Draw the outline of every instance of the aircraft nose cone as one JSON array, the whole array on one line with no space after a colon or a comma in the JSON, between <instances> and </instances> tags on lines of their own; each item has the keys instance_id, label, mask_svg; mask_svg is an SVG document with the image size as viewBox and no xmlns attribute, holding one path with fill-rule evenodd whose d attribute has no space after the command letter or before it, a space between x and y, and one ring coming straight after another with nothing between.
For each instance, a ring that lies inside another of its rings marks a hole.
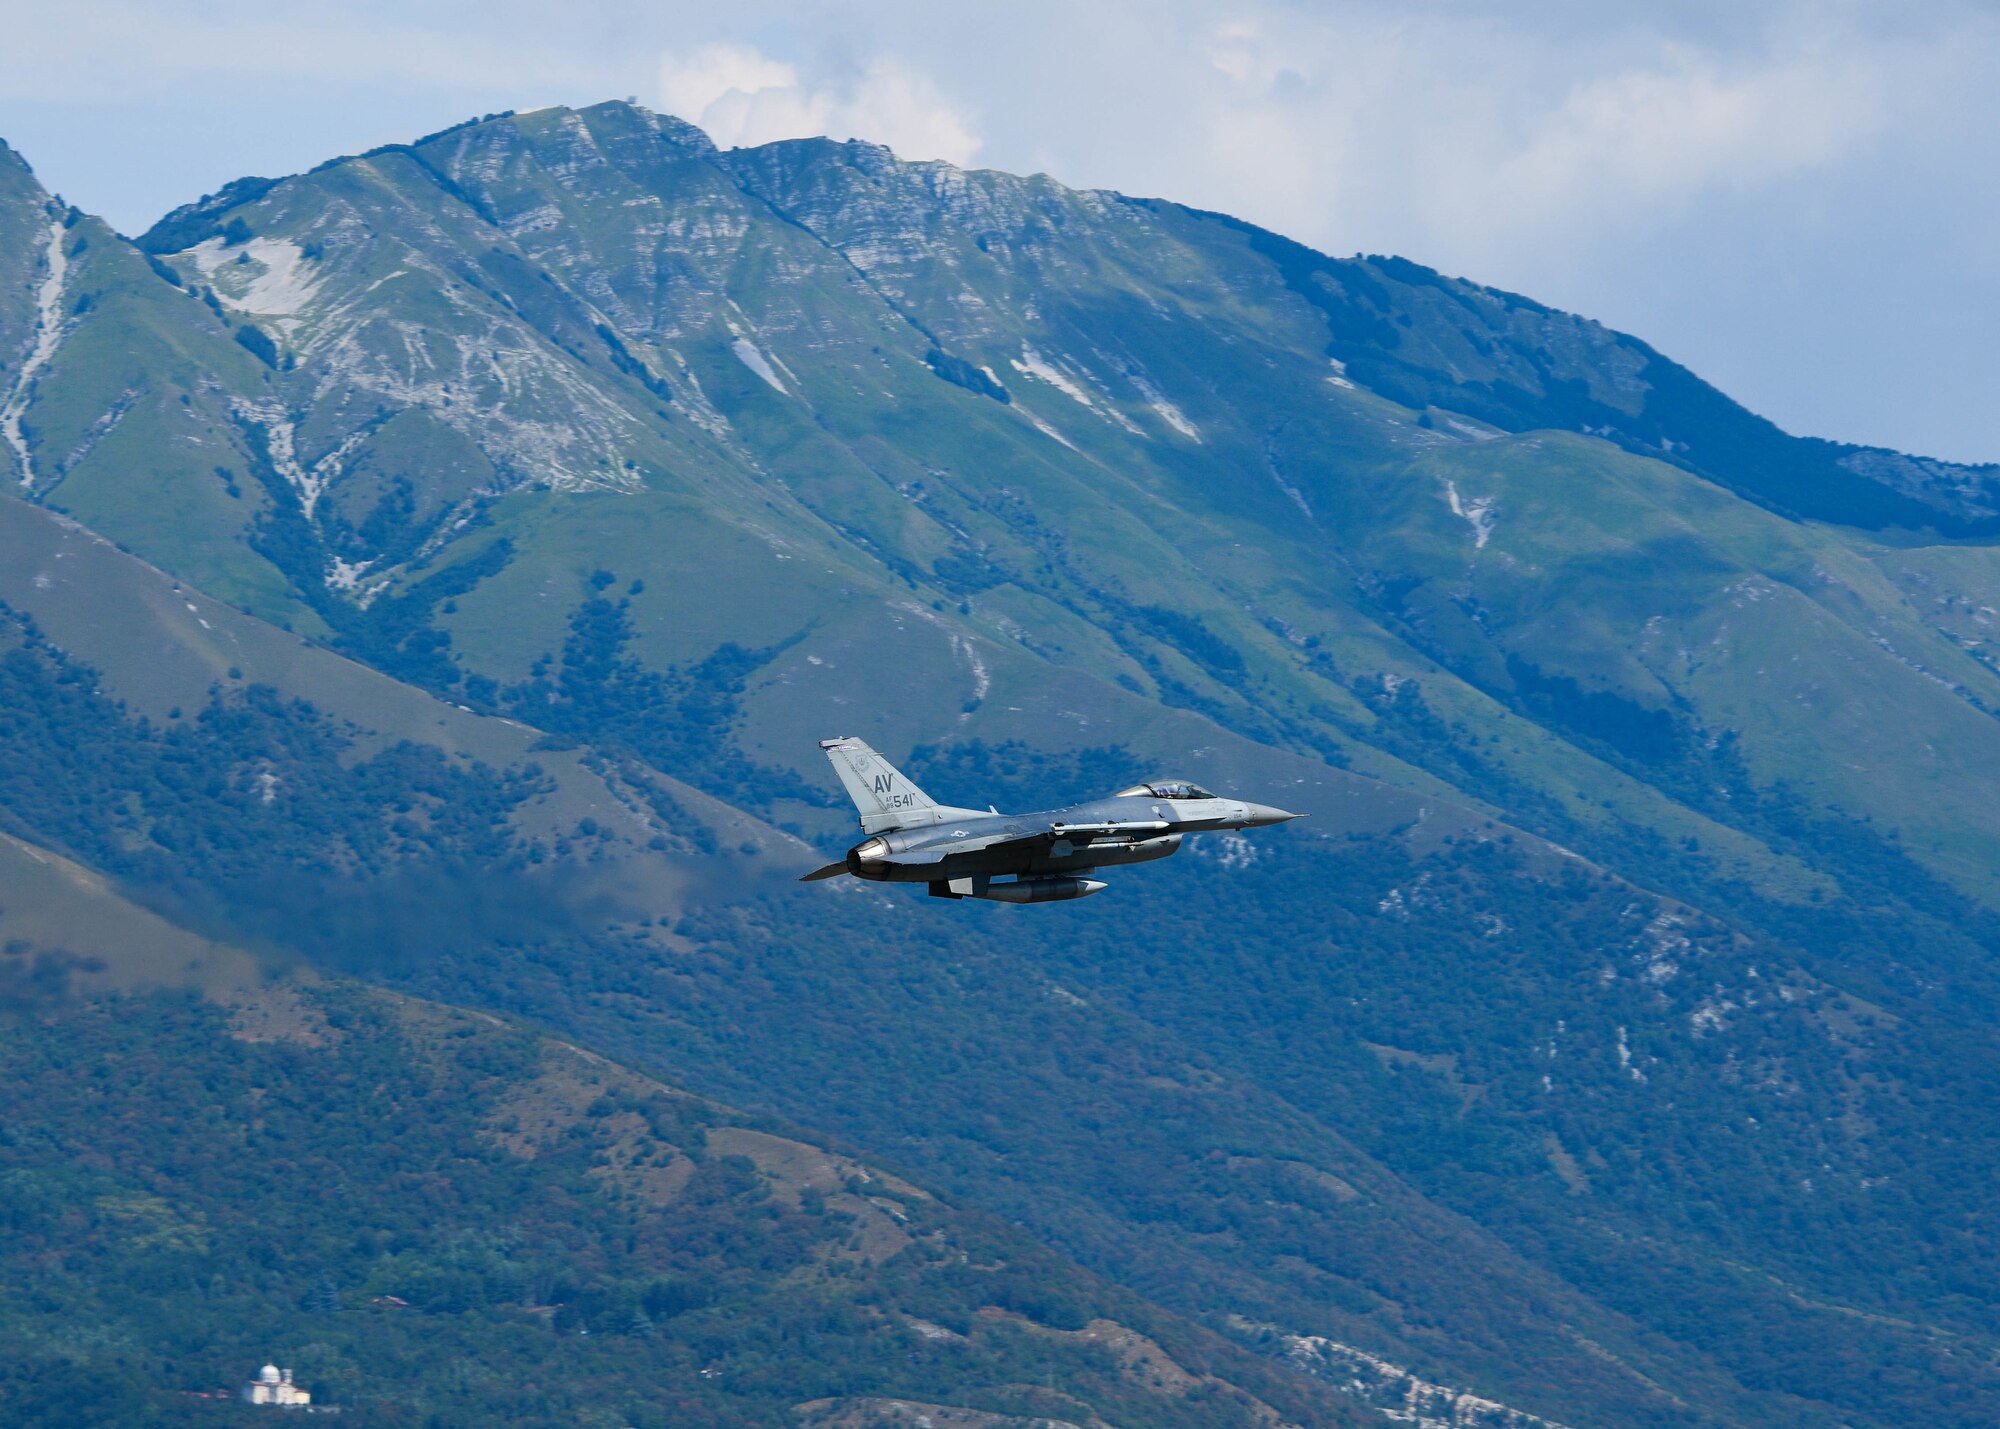
<instances>
[{"instance_id":1,"label":"aircraft nose cone","mask_svg":"<svg viewBox=\"0 0 2000 1429\"><path fill-rule=\"evenodd\" d=\"M1247 805L1248 819L1247 827L1263 827L1277 824L1298 818L1303 816L1272 806L1252 803Z\"/></svg>"}]
</instances>

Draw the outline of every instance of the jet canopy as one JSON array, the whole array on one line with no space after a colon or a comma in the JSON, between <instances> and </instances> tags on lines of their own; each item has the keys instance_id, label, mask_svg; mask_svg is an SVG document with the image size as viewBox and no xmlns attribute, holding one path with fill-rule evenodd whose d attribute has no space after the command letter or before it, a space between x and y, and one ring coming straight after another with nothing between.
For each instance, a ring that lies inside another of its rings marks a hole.
<instances>
[{"instance_id":1,"label":"jet canopy","mask_svg":"<svg viewBox=\"0 0 2000 1429\"><path fill-rule=\"evenodd\" d=\"M1131 786L1118 791L1113 797L1151 797L1172 800L1208 800L1218 797L1196 783L1182 780L1160 780Z\"/></svg>"}]
</instances>

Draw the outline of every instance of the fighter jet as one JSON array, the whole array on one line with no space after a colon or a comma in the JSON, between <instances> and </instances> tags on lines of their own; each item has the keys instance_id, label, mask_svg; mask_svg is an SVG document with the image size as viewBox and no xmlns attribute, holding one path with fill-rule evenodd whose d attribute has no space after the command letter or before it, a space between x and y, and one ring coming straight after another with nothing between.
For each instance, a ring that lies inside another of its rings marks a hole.
<instances>
[{"instance_id":1,"label":"fighter jet","mask_svg":"<svg viewBox=\"0 0 2000 1429\"><path fill-rule=\"evenodd\" d=\"M1034 814L1016 815L939 805L859 738L824 740L820 744L859 813L864 839L842 860L805 875L801 882L847 875L871 881L927 883L930 896L1024 904L1065 901L1095 894L1107 885L1093 876L1102 867L1151 861L1175 854L1187 834L1264 827L1301 816L1275 807L1223 798L1185 780L1161 780L1133 785L1105 798Z\"/></svg>"}]
</instances>

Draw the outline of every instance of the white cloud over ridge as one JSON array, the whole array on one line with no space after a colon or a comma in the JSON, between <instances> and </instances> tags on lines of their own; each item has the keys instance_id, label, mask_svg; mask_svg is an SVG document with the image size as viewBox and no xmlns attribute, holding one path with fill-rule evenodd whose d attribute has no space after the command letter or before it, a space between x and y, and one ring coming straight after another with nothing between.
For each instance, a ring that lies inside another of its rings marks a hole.
<instances>
[{"instance_id":1,"label":"white cloud over ridge","mask_svg":"<svg viewBox=\"0 0 2000 1429\"><path fill-rule=\"evenodd\" d=\"M1179 96L1178 115L1158 105L1160 125L1180 133L1179 154L1201 156L1180 171L1204 192L1185 196L1270 222L1333 249L1357 241L1469 266L1546 244L1557 233L1572 248L1621 235L1716 189L1742 190L1850 159L1895 122L1896 96L1955 42L1946 34L1927 46L1884 45L1875 36L1800 23L1727 50L1645 31L1561 37L1509 29L1484 12L1417 12L1418 19L1365 6L1302 8L1265 4L1159 50L1143 66Z\"/></svg>"},{"instance_id":2,"label":"white cloud over ridge","mask_svg":"<svg viewBox=\"0 0 2000 1429\"><path fill-rule=\"evenodd\" d=\"M490 110L634 95L702 126L726 147L814 133L884 142L904 157L980 163L1226 211L1332 252L1391 252L1598 316L1636 332L1792 427L1965 457L2000 458L2000 357L1980 317L2000 307L2000 268L1989 256L2000 200L2000 12L1991 0L1772 0L1752 6L1690 0L1640 7L1565 0L1017 0L1003 6L939 6L935 0L737 0L729 7L679 0L214 0L173 8L132 0L0 0L0 127L71 197L132 227L236 174L283 172Z\"/></svg>"},{"instance_id":3,"label":"white cloud over ridge","mask_svg":"<svg viewBox=\"0 0 2000 1429\"><path fill-rule=\"evenodd\" d=\"M1655 62L1580 83L1534 122L1527 142L1495 167L1499 181L1544 211L1573 209L1594 191L1619 199L1677 200L1713 185L1747 186L1800 169L1838 161L1848 150L1878 133L1886 120L1883 70L1853 54L1781 56L1731 72L1709 55L1674 45Z\"/></svg>"},{"instance_id":4,"label":"white cloud over ridge","mask_svg":"<svg viewBox=\"0 0 2000 1429\"><path fill-rule=\"evenodd\" d=\"M970 164L982 146L964 114L925 76L891 55L878 56L850 72L813 84L804 83L797 68L745 44L720 41L685 53L669 51L661 59L659 91L664 109L703 128L722 147L741 147L800 137L860 138L887 145L902 158Z\"/></svg>"}]
</instances>

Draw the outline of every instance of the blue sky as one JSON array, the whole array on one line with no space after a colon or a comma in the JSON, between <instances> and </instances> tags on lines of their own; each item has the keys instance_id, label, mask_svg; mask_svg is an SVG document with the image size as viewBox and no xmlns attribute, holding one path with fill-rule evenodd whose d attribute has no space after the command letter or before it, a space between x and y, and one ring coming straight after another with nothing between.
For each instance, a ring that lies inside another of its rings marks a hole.
<instances>
[{"instance_id":1,"label":"blue sky","mask_svg":"<svg viewBox=\"0 0 2000 1429\"><path fill-rule=\"evenodd\" d=\"M1015 0L1007 6L888 0L739 0L729 7L668 0L315 0L64 0L0 0L0 132L69 200L135 232L170 207L244 173L282 173L491 110L629 97L703 124L725 145L822 132L882 140L906 155L1024 171L1233 212L1335 253L1392 252L1587 314L1639 335L1790 429L1962 460L2000 460L2000 5L1990 1L1588 4L1576 0L1198 3L1193 0Z\"/></svg>"}]
</instances>

